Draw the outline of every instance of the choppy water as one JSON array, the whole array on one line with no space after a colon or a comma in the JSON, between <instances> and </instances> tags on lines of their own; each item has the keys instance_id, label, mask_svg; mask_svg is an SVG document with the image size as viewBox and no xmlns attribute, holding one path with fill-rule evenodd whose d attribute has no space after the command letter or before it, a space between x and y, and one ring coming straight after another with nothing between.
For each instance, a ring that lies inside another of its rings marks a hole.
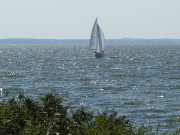
<instances>
[{"instance_id":1,"label":"choppy water","mask_svg":"<svg viewBox=\"0 0 180 135\"><path fill-rule=\"evenodd\" d=\"M145 123L155 125L160 124L171 129L178 129L180 124L180 46L162 46L154 45L150 46L142 45L126 45L107 46L107 52L105 57L100 59L96 59L91 52L88 51L88 47L85 45L45 45L47 46L39 45L5 45L7 46L0 45L0 91L1 97L8 92L8 96L16 95L22 91L25 95L38 97L40 95L54 89L63 94L68 93L68 98L67 103L75 108L83 106L91 110L97 110L101 111L107 109L114 109L119 112L119 115L126 115L138 124Z\"/></svg>"}]
</instances>

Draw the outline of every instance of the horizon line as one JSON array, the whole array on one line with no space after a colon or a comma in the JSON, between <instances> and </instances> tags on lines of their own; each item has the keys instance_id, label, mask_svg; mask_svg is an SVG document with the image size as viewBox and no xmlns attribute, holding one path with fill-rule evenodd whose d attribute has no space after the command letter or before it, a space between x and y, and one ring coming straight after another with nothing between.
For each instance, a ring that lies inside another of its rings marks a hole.
<instances>
[{"instance_id":1,"label":"horizon line","mask_svg":"<svg viewBox=\"0 0 180 135\"><path fill-rule=\"evenodd\" d=\"M58 38L0 38L0 40L15 39L31 39L46 40L90 40L90 38L80 38L82 39L78 38L60 38L62 39ZM177 40L175 39L180 39L180 38L135 38L128 37L124 38L107 38L104 40L114 40L129 39L143 39L148 40L157 39L155 40L159 39L157 40L162 39L172 39Z\"/></svg>"}]
</instances>

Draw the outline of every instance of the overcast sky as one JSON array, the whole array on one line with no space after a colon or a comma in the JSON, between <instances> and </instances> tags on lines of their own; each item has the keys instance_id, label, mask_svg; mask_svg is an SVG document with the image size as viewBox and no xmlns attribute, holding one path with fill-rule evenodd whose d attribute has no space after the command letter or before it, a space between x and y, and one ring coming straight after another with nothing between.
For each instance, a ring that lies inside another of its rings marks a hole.
<instances>
[{"instance_id":1,"label":"overcast sky","mask_svg":"<svg viewBox=\"0 0 180 135\"><path fill-rule=\"evenodd\" d=\"M0 38L37 38L60 39L86 39L90 38L91 30L94 22L97 16L98 18L98 22L105 34L105 38L109 39L128 38L180 38L180 0L0 0Z\"/></svg>"}]
</instances>

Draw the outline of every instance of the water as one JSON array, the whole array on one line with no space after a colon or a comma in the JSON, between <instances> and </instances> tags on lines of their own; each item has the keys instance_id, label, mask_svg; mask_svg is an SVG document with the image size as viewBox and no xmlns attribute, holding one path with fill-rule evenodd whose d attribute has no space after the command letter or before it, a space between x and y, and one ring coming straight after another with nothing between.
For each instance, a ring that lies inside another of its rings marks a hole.
<instances>
[{"instance_id":1,"label":"water","mask_svg":"<svg viewBox=\"0 0 180 135\"><path fill-rule=\"evenodd\" d=\"M21 92L28 96L38 97L50 90L54 90L58 91L58 94L67 94L65 103L75 108L79 108L83 106L89 110L102 111L106 109L113 109L119 112L119 115L125 115L139 125L142 124L149 124L155 126L159 123L166 129L174 130L180 128L180 60L180 46L174 45L170 46L162 45L153 45L149 46L145 45L121 45L107 46L107 53L105 57L100 59L96 59L91 52L88 51L88 46L84 45L12 45L6 46L0 45L0 93L1 97L8 93L8 96L16 96Z\"/></svg>"}]
</instances>

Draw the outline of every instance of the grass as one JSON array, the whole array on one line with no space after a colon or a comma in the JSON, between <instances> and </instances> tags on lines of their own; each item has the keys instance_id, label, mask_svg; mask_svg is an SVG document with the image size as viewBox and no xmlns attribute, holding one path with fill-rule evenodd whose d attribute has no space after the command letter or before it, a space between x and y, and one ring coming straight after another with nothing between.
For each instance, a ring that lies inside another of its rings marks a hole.
<instances>
[{"instance_id":1,"label":"grass","mask_svg":"<svg viewBox=\"0 0 180 135\"><path fill-rule=\"evenodd\" d=\"M42 97L37 101L30 97L26 97L20 93L17 99L11 98L7 101L0 102L0 134L5 135L58 135L56 134L63 135L154 135L158 134L171 135L169 134L176 135L180 135L180 130L171 133L165 132L167 133L159 133L159 124L155 130L150 127L144 125L137 127L129 120L124 116L118 117L116 112L113 110L109 111L107 110L102 113L95 114L94 116L93 112L88 112L83 108L74 111L70 113L67 112L68 107L63 105L62 104L62 98L56 96L52 93L48 93Z\"/></svg>"}]
</instances>

